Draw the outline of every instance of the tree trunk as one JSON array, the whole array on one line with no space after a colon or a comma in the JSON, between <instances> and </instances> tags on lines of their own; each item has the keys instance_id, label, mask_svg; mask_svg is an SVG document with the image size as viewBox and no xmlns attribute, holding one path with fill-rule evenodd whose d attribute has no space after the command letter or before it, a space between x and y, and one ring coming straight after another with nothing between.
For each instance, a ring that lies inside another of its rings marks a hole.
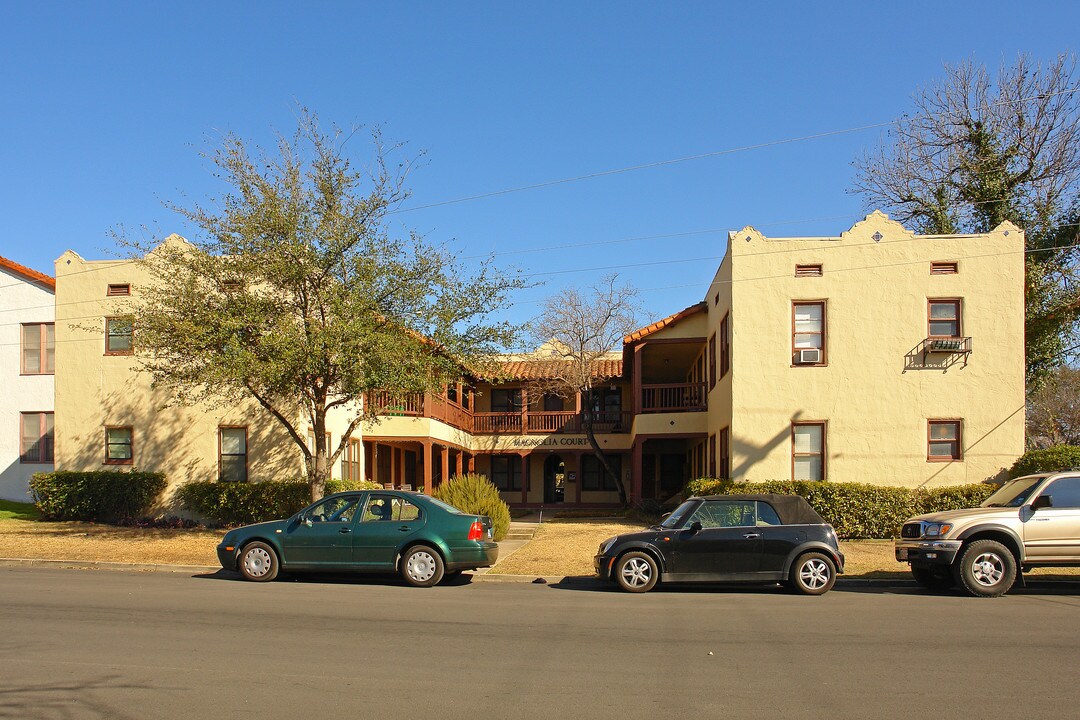
<instances>
[{"instance_id":1,"label":"tree trunk","mask_svg":"<svg viewBox=\"0 0 1080 720\"><path fill-rule=\"evenodd\" d=\"M326 483L329 478L328 457L328 449L326 439L326 417L325 402L320 400L316 402L314 410L314 456L312 465L308 468L312 502L320 500L325 494Z\"/></svg>"},{"instance_id":2,"label":"tree trunk","mask_svg":"<svg viewBox=\"0 0 1080 720\"><path fill-rule=\"evenodd\" d=\"M614 479L619 495L620 504L624 507L628 506L626 490L622 478L612 470L595 436L591 393L583 393L584 399L582 404L583 420L588 441L605 475Z\"/></svg>"}]
</instances>

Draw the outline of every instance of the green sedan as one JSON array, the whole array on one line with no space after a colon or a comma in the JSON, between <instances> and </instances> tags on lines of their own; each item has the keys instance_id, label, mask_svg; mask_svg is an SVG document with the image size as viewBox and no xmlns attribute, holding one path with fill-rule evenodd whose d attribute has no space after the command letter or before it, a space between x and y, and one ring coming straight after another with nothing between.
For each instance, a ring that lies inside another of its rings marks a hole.
<instances>
[{"instance_id":1,"label":"green sedan","mask_svg":"<svg viewBox=\"0 0 1080 720\"><path fill-rule=\"evenodd\" d=\"M388 490L337 493L322 499L287 519L250 525L228 531L216 550L223 569L240 572L246 580L271 581L282 571L298 571L399 573L408 584L424 588L438 584L444 576L495 564L499 546L492 540L493 526L490 517L470 515L436 499L418 493Z\"/></svg>"}]
</instances>

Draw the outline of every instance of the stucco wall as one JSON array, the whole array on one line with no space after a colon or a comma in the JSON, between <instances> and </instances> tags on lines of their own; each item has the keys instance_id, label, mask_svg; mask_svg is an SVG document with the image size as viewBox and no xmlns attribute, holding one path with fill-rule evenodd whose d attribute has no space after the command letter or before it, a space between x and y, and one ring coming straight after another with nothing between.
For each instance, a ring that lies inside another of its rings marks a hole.
<instances>
[{"instance_id":1,"label":"stucco wall","mask_svg":"<svg viewBox=\"0 0 1080 720\"><path fill-rule=\"evenodd\" d=\"M169 395L152 388L150 375L136 371L137 360L130 356L105 355L104 317L122 314L131 298L106 296L107 284L130 283L134 298L146 284L147 276L133 261L87 261L70 250L57 260L56 467L67 470L90 470L127 467L167 473L171 492L180 483L197 480L212 480L218 477L218 430L220 426L246 426L248 430L248 478L252 481L303 477L302 452L281 424L254 401L245 401L224 407L168 407ZM104 431L107 426L132 426L134 463L128 467L104 464ZM340 411L327 418L334 449L347 425L347 411ZM332 477L341 477L341 460L331 466Z\"/></svg>"},{"instance_id":2,"label":"stucco wall","mask_svg":"<svg viewBox=\"0 0 1080 720\"><path fill-rule=\"evenodd\" d=\"M29 502L28 482L32 473L52 471L52 463L20 463L21 412L51 412L54 407L54 375L21 375L22 323L48 323L54 320L54 295L50 290L5 269L0 269L0 376L3 389L0 398L0 499Z\"/></svg>"},{"instance_id":3,"label":"stucco wall","mask_svg":"<svg viewBox=\"0 0 1080 720\"><path fill-rule=\"evenodd\" d=\"M839 238L769 239L750 227L732 235L733 373L732 476L755 480L791 478L791 422L827 421L827 479L909 486L924 486L977 482L999 476L1024 449L1024 346L1023 233L1008 223L983 236L916 236L880 213L873 213ZM927 335L927 299L962 297L963 335L973 337L973 350L966 365L958 356L950 367L941 366L942 356L931 356L928 367L909 355ZM826 300L827 366L792 366L792 300ZM963 419L963 460L946 462L927 462L927 419ZM794 278L795 263L822 263L823 277ZM958 275L930 275L930 261L958 261Z\"/></svg>"}]
</instances>

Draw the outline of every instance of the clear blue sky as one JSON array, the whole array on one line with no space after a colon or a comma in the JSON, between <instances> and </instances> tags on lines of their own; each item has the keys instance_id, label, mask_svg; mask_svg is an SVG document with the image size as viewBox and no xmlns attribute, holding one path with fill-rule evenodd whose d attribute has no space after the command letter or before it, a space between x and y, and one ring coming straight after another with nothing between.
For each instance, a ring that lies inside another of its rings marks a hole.
<instances>
[{"instance_id":1,"label":"clear blue sky","mask_svg":"<svg viewBox=\"0 0 1080 720\"><path fill-rule=\"evenodd\" d=\"M309 105L327 122L380 124L389 139L409 142L409 152L426 151L427 162L412 175L413 206L599 171L887 121L908 110L913 89L941 75L943 64L973 58L993 66L1023 50L1044 58L1079 48L1080 4L1064 2L740 3L429 3L7 2L0 6L0 195L4 212L0 254L45 272L67 247L90 259L110 255L108 230L120 224L192 233L160 200L203 197L217 188L198 151L225 129L264 144L293 126L296 101ZM854 155L877 142L881 129L705 159L402 214L394 222L459 247L464 255L499 252L498 262L535 272L722 256L728 231L751 223L770 235L838 234L863 215L863 200L849 193ZM640 288L651 320L701 300L718 259L622 269L621 276ZM546 286L524 291L508 316L521 320L535 312L539 300L566 284L588 285L599 272L550 275ZM703 230L719 232L591 246L602 241ZM519 254L513 252L558 245L571 248Z\"/></svg>"}]
</instances>

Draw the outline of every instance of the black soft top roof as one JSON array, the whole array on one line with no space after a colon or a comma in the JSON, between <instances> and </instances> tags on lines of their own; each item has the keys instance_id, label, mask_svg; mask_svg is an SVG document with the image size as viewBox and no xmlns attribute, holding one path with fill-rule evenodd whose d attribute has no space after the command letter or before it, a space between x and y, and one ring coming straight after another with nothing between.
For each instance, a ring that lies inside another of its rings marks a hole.
<instances>
[{"instance_id":1,"label":"black soft top roof","mask_svg":"<svg viewBox=\"0 0 1080 720\"><path fill-rule=\"evenodd\" d=\"M699 496L702 500L737 500L766 502L774 508L783 524L787 525L806 524L827 524L825 520L815 511L803 497L796 495L774 494L732 494L724 495Z\"/></svg>"}]
</instances>

